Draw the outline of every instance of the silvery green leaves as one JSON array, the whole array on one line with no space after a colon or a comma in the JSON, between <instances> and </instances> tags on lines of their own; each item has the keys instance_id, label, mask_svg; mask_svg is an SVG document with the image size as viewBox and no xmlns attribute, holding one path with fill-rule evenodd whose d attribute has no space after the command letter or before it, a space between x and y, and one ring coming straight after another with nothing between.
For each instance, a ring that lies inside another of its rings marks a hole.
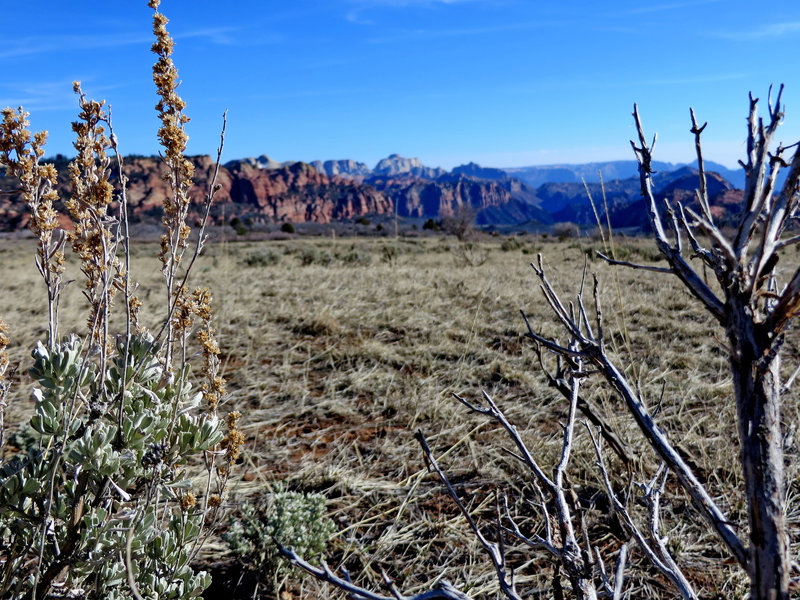
<instances>
[{"instance_id":1,"label":"silvery green leaves","mask_svg":"<svg viewBox=\"0 0 800 600\"><path fill-rule=\"evenodd\" d=\"M200 417L183 414L179 416L175 429L176 433L176 443L182 455L183 454L195 450L208 450L221 442L224 436L219 423L214 420L204 417Z\"/></svg>"},{"instance_id":2,"label":"silvery green leaves","mask_svg":"<svg viewBox=\"0 0 800 600\"><path fill-rule=\"evenodd\" d=\"M32 353L34 364L29 371L39 384L34 390L35 408L24 450L0 469L0 540L5 548L15 548L9 559L12 567L0 584L0 598L20 597L30 593L37 579L18 575L31 572L31 558L41 551L39 586L69 572L69 586L91 598L136 598L131 591L131 577L142 598L196 598L211 581L206 573L194 573L189 561L201 538L206 502L182 502L193 486L184 466L213 450L224 439L223 424L199 409L199 397L190 382L188 366L169 379L162 376L164 370L152 337L146 334L117 339L117 352L104 374L88 356L80 339L73 336L50 349L39 343Z\"/></svg>"},{"instance_id":3,"label":"silvery green leaves","mask_svg":"<svg viewBox=\"0 0 800 600\"><path fill-rule=\"evenodd\" d=\"M32 352L34 363L29 371L30 375L44 387L65 392L71 391L67 384L78 384L80 388L90 381L94 367L90 362L83 366L82 351L83 349L81 339L73 335L66 340L57 345L51 350L44 346L41 341L37 343L37 347Z\"/></svg>"},{"instance_id":4,"label":"silvery green leaves","mask_svg":"<svg viewBox=\"0 0 800 600\"><path fill-rule=\"evenodd\" d=\"M210 584L210 577L204 572L195 573L189 566L189 557L185 542L196 538L200 531L201 519L199 513L192 516L173 516L165 528L160 522L153 507L140 511L128 511L120 514L115 518L101 510L94 515L85 517L86 525L81 543L86 553L86 560L73 571L94 587L110 591L108 597L129 599L133 598L127 586L127 568L123 561L114 560L115 556L127 552L130 539L131 567L140 596L147 598L189 598L198 596Z\"/></svg>"},{"instance_id":5,"label":"silvery green leaves","mask_svg":"<svg viewBox=\"0 0 800 600\"><path fill-rule=\"evenodd\" d=\"M116 343L117 354L109 371L109 384L113 389L118 390L122 388L122 377L123 369L126 373L125 385L132 381L140 385L150 387L152 383L159 379L163 371L161 364L158 360L156 355L160 347L156 345L153 336L149 333L143 333L126 338L122 336L117 336ZM127 355L127 366L124 368L124 362Z\"/></svg>"},{"instance_id":6,"label":"silvery green leaves","mask_svg":"<svg viewBox=\"0 0 800 600\"><path fill-rule=\"evenodd\" d=\"M275 542L292 549L305 558L315 559L324 553L330 539L336 531L335 524L325 516L325 497L319 494L287 491L280 484L264 505L258 507L246 502L240 509L240 517L231 521L228 533L223 536L231 549L238 555L244 557L253 569L260 573L262 578L272 578L273 584L288 571L288 564L280 559L280 554Z\"/></svg>"},{"instance_id":7,"label":"silvery green leaves","mask_svg":"<svg viewBox=\"0 0 800 600\"><path fill-rule=\"evenodd\" d=\"M35 431L46 436L60 435L68 426L75 426L76 421L67 419L66 404L76 402L88 388L96 370L94 364L84 361L82 354L82 342L76 335L49 349L39 341L32 353L34 363L28 372L43 387L32 390L35 403L35 414L30 423Z\"/></svg>"}]
</instances>

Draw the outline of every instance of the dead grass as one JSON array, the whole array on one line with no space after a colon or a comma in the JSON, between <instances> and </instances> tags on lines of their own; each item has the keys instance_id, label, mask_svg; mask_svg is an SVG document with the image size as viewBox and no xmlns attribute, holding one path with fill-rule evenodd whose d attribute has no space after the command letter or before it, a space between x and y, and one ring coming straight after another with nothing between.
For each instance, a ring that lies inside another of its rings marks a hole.
<instances>
[{"instance_id":1,"label":"dead grass","mask_svg":"<svg viewBox=\"0 0 800 600\"><path fill-rule=\"evenodd\" d=\"M498 597L491 567L438 483L425 469L413 433L421 429L475 512L491 518L493 489L529 498L533 494L519 466L501 449L508 444L495 426L471 414L450 398L453 391L471 398L486 390L507 412L544 465L554 465L566 403L546 387L522 328L521 308L544 333L559 334L541 299L525 250L540 249L557 288L568 298L578 289L586 251L600 246L588 240L552 241L528 238L516 250L500 251L500 241L483 243L488 260L480 267L465 266L451 249L452 241L440 238L423 240L329 239L220 244L209 247L195 278L213 291L230 407L242 411L247 448L229 498L231 512L245 499L257 497L279 479L293 489L323 492L340 533L330 546L330 564L346 564L354 578L378 590L383 568L406 594L420 591L439 578L449 579L477 598ZM588 262L602 283L607 335L621 362L636 377L651 406L661 405L658 417L735 523L745 524L738 468L735 414L721 331L673 281L656 273L613 269L598 260ZM28 242L0 240L4 292L0 297L0 315L10 324L13 360L21 365L11 402L11 419L19 422L30 408L27 356L34 341L45 334L43 293ZM672 546L702 597L743 597L747 581L733 566L721 564L722 548L696 517L684 495L671 483L663 517ZM578 432L572 478L591 517L596 544L612 553L622 542L615 520L607 516L587 434ZM637 457L635 480L646 481L658 466L652 451L643 443L617 401L600 382L589 382L586 389ZM545 557L517 549L511 553L520 589L533 589L528 598L550 598L550 570ZM163 293L154 244L137 244L134 250L134 273L139 276L146 313L149 298ZM673 593L635 550L628 597L674 597ZM252 580L242 580L222 542L210 544L204 560L227 565L226 598L252 598ZM799 521L797 447L788 446L789 518L796 531ZM341 597L306 578L285 584L290 598ZM62 302L63 323L83 323L85 307L74 283ZM628 240L623 246L626 260L647 261L656 257L648 240ZM784 415L787 426L797 423L797 397L788 395ZM791 338L785 369L790 373L799 355ZM622 300L629 339L625 341L618 302ZM536 528L536 514L529 512L525 527ZM621 481L626 477L622 466L610 460Z\"/></svg>"}]
</instances>

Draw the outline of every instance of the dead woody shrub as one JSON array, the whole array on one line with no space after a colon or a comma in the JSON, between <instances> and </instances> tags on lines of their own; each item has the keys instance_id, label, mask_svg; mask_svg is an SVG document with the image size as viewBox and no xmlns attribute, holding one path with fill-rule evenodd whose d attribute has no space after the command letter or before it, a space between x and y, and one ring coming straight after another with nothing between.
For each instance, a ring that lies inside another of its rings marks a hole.
<instances>
[{"instance_id":1,"label":"dead woody shrub","mask_svg":"<svg viewBox=\"0 0 800 600\"><path fill-rule=\"evenodd\" d=\"M737 565L748 581L750 600L788 600L792 566L786 522L787 502L781 422L781 399L798 372L784 382L781 373L781 358L787 327L800 308L800 267L786 267L787 251L800 242L800 235L791 231L800 199L800 144L772 147L772 141L783 116L782 85L774 102L770 96L766 121L758 116L758 99L750 97L743 209L735 228L723 230L715 221L707 190L701 138L704 129L690 112L699 170L695 209L654 197L651 166L656 137L648 144L636 106L633 114L639 139L631 143L639 164L641 188L653 236L667 266L646 266L602 256L609 264L658 272L676 279L714 319L723 332L732 381L739 437L738 452L746 519L740 522L722 508L734 503L713 496L706 482L688 465L671 434L655 420L657 409L649 406L638 384L609 351L597 280L585 276L575 298L566 303L552 286L541 255L533 267L546 302L562 332L561 340L544 334L523 316L546 380L567 400L561 453L549 474L496 401L485 393L480 403L457 397L465 407L499 424L512 444L511 455L520 462L539 500L533 503L539 515L539 527L519 526L519 507L531 501L496 492L494 522L480 525L469 508L472 503L454 488L421 432L417 434L425 459L463 515L494 570L499 589L506 598L518 600L534 591L518 591L509 557L513 550L516 565L521 547L550 557L553 564L553 598L620 598L624 593L628 551L641 553L683 599L699 597L662 524L662 499L669 479L686 493L701 524L714 532L721 549L720 562ZM610 447L626 465L625 448L593 408L582 384L594 378L620 402L661 465L653 475L631 488L625 474L612 472L603 448ZM586 521L587 512L577 499L577 482L569 478L570 466L576 435L588 434L596 456L596 477L623 530L616 544L604 544L601 552ZM448 582L412 596L404 596L383 573L388 595L365 590L325 565L313 566L288 547L281 552L296 565L349 593L349 598L376 600L466 599L471 597ZM775 187L780 170L788 171L783 187ZM585 428L576 427L578 412L588 417ZM714 285L705 280L705 272L713 274ZM612 560L617 565L613 572L604 565Z\"/></svg>"}]
</instances>

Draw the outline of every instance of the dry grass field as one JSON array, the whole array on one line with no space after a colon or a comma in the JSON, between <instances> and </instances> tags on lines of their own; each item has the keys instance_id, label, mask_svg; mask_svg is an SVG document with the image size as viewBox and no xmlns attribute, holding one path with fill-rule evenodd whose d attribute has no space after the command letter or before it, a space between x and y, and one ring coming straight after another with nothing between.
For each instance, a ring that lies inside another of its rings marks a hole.
<instances>
[{"instance_id":1,"label":"dry grass field","mask_svg":"<svg viewBox=\"0 0 800 600\"><path fill-rule=\"evenodd\" d=\"M601 248L600 242L582 238L560 241L523 235L514 249L501 249L502 238L480 242L487 261L472 267L454 249L454 239L303 239L210 244L195 271L193 285L207 285L213 293L230 407L241 410L247 448L226 502L233 517L242 501L257 502L279 481L292 490L323 493L338 531L326 552L330 566L346 565L355 581L379 590L384 569L405 594L421 591L442 577L477 598L498 598L492 567L438 480L427 471L413 432L421 430L472 512L487 524L494 517L494 490L529 499L535 493L498 426L470 413L451 397L454 392L476 399L486 390L507 413L542 464L551 469L561 448L561 425L567 406L562 397L546 386L519 311L524 310L534 327L552 336L560 333L542 298L530 263L539 251L562 298L573 296L580 284L586 253ZM587 266L600 280L608 341L620 363L639 384L652 408L659 405L657 420L689 460L733 522L747 526L738 465L734 401L719 329L674 280L664 275L611 267L595 258ZM44 296L29 241L0 240L3 285L0 314L10 325L12 360L21 364L10 402L11 421L19 423L31 409L29 378L24 374L33 342L45 335ZM664 530L674 554L703 598L742 598L748 584L670 477L664 502ZM612 563L624 538L604 499L587 430L578 427L571 477L592 524L592 541ZM632 481L649 481L659 464L617 399L599 380L585 383L586 394L627 445L634 459ZM256 590L253 575L241 576L241 565L220 538L209 542L202 560L216 572L218 582L205 596L232 598L273 597L267 577ZM508 551L525 598L552 598L552 572L545 556L517 546ZM627 598L673 598L676 594L633 545ZM133 247L133 272L145 303L164 293L154 244L140 243ZM308 577L279 581L283 599L344 597ZM800 524L797 445L787 439L789 518L795 535ZM77 284L71 285L62 302L62 331L82 328L86 310ZM658 258L653 243L644 239L617 240L619 257L650 264ZM798 422L797 394L787 394L783 416L787 432ZM627 469L609 452L606 458L622 489L630 478ZM539 514L522 503L515 507L525 527L534 531ZM784 369L791 374L799 358L795 340L789 339Z\"/></svg>"}]
</instances>

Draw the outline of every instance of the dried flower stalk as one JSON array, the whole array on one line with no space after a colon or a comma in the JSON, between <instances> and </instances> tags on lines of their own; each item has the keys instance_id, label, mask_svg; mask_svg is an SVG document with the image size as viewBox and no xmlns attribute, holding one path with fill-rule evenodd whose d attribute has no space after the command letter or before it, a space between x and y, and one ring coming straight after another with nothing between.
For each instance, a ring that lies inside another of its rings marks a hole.
<instances>
[{"instance_id":1,"label":"dried flower stalk","mask_svg":"<svg viewBox=\"0 0 800 600\"><path fill-rule=\"evenodd\" d=\"M195 313L201 320L202 324L197 333L197 337L202 347L202 352L204 359L204 367L203 371L206 377L206 381L203 385L203 396L206 403L206 408L209 415L215 416L220 399L225 393L225 379L219 374L220 368L220 361L219 357L220 351L212 324L211 296L207 288L198 288L193 293L193 309Z\"/></svg>"},{"instance_id":2,"label":"dried flower stalk","mask_svg":"<svg viewBox=\"0 0 800 600\"><path fill-rule=\"evenodd\" d=\"M238 428L238 422L242 415L237 410L229 413L226 420L228 429L228 434L221 444L226 451L226 459L229 464L233 464L238 459L244 440L244 434Z\"/></svg>"},{"instance_id":3,"label":"dried flower stalk","mask_svg":"<svg viewBox=\"0 0 800 600\"><path fill-rule=\"evenodd\" d=\"M8 354L6 350L9 342L8 333L8 325L0 318L0 386L5 378L5 373L7 369L9 362Z\"/></svg>"},{"instance_id":4,"label":"dried flower stalk","mask_svg":"<svg viewBox=\"0 0 800 600\"><path fill-rule=\"evenodd\" d=\"M90 311L87 322L91 341L100 346L101 364L105 365L107 349L109 315L114 295L118 289L125 289L125 271L117 256L117 232L119 221L109 213L114 199L114 190L110 180L111 175L110 160L106 151L112 148L111 140L106 135L104 124L108 122L108 116L104 108L105 101L88 101L78 82L74 82L73 89L79 95L80 119L71 125L77 136L74 146L78 156L68 165L72 192L66 204L74 223L74 230L67 235L74 253L79 257L82 271L86 277L84 293L90 304Z\"/></svg>"},{"instance_id":5,"label":"dried flower stalk","mask_svg":"<svg viewBox=\"0 0 800 600\"><path fill-rule=\"evenodd\" d=\"M10 381L6 378L6 374L9 364L9 357L7 351L7 347L9 342L8 333L8 325L0 318L0 449L4 440L4 424L5 410L7 406L5 401L5 397L10 386Z\"/></svg>"},{"instance_id":6,"label":"dried flower stalk","mask_svg":"<svg viewBox=\"0 0 800 600\"><path fill-rule=\"evenodd\" d=\"M184 155L188 138L184 128L189 119L183 112L186 105L176 91L179 85L178 72L172 60L174 42L167 31L166 26L168 19L158 11L159 0L150 0L149 5L155 12L153 16L153 31L157 39L151 48L158 58L153 68L153 78L160 99L156 106L161 125L158 131L159 140L164 149L164 159L166 166L165 181L169 183L172 193L164 199L162 223L165 231L161 238L161 250L159 256L166 282L169 301L173 302L179 266L188 245L190 228L186 222L190 203L189 192L195 167ZM171 369L173 333L171 320L167 331L166 366Z\"/></svg>"},{"instance_id":7,"label":"dried flower stalk","mask_svg":"<svg viewBox=\"0 0 800 600\"><path fill-rule=\"evenodd\" d=\"M55 347L58 333L58 298L63 287L64 257L62 250L64 237L58 223L58 214L53 206L58 197L56 192L57 172L52 164L40 164L47 138L47 132L43 131L30 135L28 115L21 107L16 110L9 108L2 110L3 119L0 125L0 165L6 168L7 174L17 177L21 184L23 197L30 210L30 229L38 239L36 264L46 284L48 297L48 320L49 330L48 345L51 350Z\"/></svg>"}]
</instances>

